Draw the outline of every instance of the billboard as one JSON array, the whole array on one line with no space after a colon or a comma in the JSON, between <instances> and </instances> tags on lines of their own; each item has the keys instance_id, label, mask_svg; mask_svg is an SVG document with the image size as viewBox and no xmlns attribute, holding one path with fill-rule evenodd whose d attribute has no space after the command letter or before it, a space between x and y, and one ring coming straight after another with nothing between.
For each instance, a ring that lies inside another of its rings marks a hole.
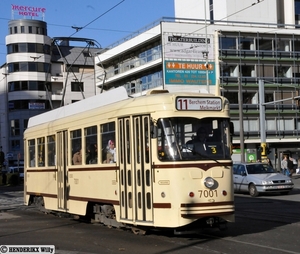
<instances>
[{"instance_id":1,"label":"billboard","mask_svg":"<svg viewBox=\"0 0 300 254\"><path fill-rule=\"evenodd\" d=\"M175 35L172 33L165 33L163 36L164 54L164 58L182 59L203 60L209 60L213 61L214 57L213 44L213 39L212 35L203 35L191 34L187 35L179 34Z\"/></svg>"},{"instance_id":2,"label":"billboard","mask_svg":"<svg viewBox=\"0 0 300 254\"><path fill-rule=\"evenodd\" d=\"M215 66L214 62L209 62L206 68L206 62L190 61L171 61L167 60L164 61L165 79L165 84L168 85L207 85L207 80L209 85L216 85L215 70Z\"/></svg>"}]
</instances>

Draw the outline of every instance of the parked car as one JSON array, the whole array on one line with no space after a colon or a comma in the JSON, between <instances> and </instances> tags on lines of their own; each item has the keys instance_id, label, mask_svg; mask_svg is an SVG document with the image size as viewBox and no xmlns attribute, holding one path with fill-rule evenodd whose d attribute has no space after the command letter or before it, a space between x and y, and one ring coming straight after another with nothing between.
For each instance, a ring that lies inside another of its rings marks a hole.
<instances>
[{"instance_id":1,"label":"parked car","mask_svg":"<svg viewBox=\"0 0 300 254\"><path fill-rule=\"evenodd\" d=\"M234 190L236 193L241 192L249 192L250 196L255 197L259 195L259 193L274 193L287 194L293 189L294 185L291 178L280 173L278 173L271 167L267 164L261 163L234 163L233 166L233 172Z\"/></svg>"},{"instance_id":2,"label":"parked car","mask_svg":"<svg viewBox=\"0 0 300 254\"><path fill-rule=\"evenodd\" d=\"M17 167L19 166L14 166L12 167L8 167L8 169L7 173L19 173L19 175L20 179L24 179L24 167L22 166Z\"/></svg>"}]
</instances>

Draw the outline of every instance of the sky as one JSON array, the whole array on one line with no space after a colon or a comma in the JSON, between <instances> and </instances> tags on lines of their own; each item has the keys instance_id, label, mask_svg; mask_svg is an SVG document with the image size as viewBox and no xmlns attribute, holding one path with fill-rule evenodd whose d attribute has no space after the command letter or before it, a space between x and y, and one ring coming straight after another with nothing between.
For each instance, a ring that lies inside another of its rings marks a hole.
<instances>
[{"instance_id":1,"label":"sky","mask_svg":"<svg viewBox=\"0 0 300 254\"><path fill-rule=\"evenodd\" d=\"M44 19L40 15L32 19L44 20L47 24L48 36L53 37L80 37L96 40L103 48L133 33L159 19L163 17L174 17L174 0L59 0L1 0L0 16L0 66L6 62L6 55L5 36L8 35L8 22L13 19L30 19L30 16L20 16L17 11L12 12L12 5L46 8ZM82 29L77 31L73 27L82 27Z\"/></svg>"}]
</instances>

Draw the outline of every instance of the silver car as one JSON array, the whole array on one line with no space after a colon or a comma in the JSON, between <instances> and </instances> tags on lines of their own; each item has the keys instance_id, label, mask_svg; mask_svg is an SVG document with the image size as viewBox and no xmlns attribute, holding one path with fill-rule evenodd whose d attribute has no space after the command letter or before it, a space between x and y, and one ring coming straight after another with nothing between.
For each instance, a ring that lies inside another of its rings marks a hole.
<instances>
[{"instance_id":1,"label":"silver car","mask_svg":"<svg viewBox=\"0 0 300 254\"><path fill-rule=\"evenodd\" d=\"M293 189L294 185L290 177L288 177L280 173L275 172L273 168L266 164L260 163L234 163L233 166L233 170L234 192L249 192L250 196L255 197L259 195L259 193L274 193L287 194Z\"/></svg>"}]
</instances>

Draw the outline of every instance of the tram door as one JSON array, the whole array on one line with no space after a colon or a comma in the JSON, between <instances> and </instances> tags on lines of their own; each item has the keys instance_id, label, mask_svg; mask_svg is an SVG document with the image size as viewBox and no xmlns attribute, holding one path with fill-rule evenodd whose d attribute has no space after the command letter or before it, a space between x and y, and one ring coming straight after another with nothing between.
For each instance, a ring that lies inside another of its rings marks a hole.
<instances>
[{"instance_id":1,"label":"tram door","mask_svg":"<svg viewBox=\"0 0 300 254\"><path fill-rule=\"evenodd\" d=\"M153 208L152 185L151 160L150 125L150 115L143 115L139 116L135 116L131 118L123 118L118 120L119 143L120 180L120 193L121 219L132 221L140 221L152 223L153 219Z\"/></svg>"},{"instance_id":2,"label":"tram door","mask_svg":"<svg viewBox=\"0 0 300 254\"><path fill-rule=\"evenodd\" d=\"M57 133L57 140L56 144L57 144L56 156L57 178L57 193L58 205L58 209L66 211L67 209L67 172L66 168L67 162L67 153L68 149L67 148L68 144L67 139L67 131L62 131Z\"/></svg>"}]
</instances>

